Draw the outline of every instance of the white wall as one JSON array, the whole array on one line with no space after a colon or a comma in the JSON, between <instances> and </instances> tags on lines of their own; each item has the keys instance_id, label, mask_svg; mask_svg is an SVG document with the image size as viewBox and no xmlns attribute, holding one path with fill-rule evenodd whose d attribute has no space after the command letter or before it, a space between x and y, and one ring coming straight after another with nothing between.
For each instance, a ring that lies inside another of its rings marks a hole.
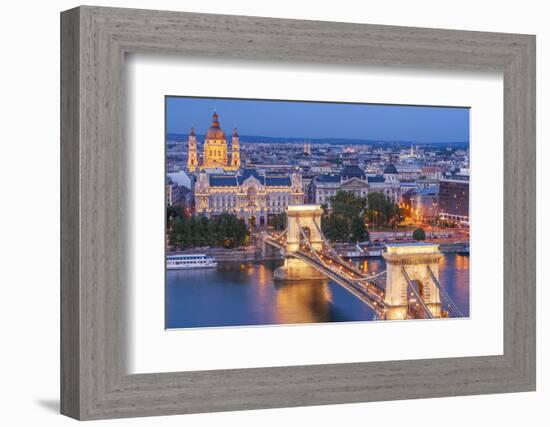
<instances>
[{"instance_id":1,"label":"white wall","mask_svg":"<svg viewBox=\"0 0 550 427\"><path fill-rule=\"evenodd\" d=\"M0 420L4 426L33 425L48 426L67 425L72 421L58 415L59 241L59 11L76 6L79 2L58 0L47 2L30 1L4 2L2 6L2 49L0 105L0 191L2 202L0 212L0 311L2 331L0 390L2 406ZM537 34L539 199L538 218L542 219L550 205L548 187L542 184L550 179L549 172L541 167L548 162L548 124L542 120L550 116L548 85L550 70L550 29L543 1L525 0L520 2L465 0L457 2L411 0L370 2L357 0L315 1L278 0L269 2L255 0L123 1L95 1L99 5L310 19ZM316 407L111 421L109 425L174 425L203 426L236 425L242 426L311 424L316 426L353 425L395 425L406 422L410 427L424 425L426 418L439 419L447 426L467 426L487 423L503 426L525 425L531 421L538 425L549 424L550 380L548 366L548 314L538 302L538 393L529 393ZM548 236L548 226L539 220L539 302L550 297L550 292L543 286L550 277L541 266L550 254L541 241Z\"/></svg>"}]
</instances>

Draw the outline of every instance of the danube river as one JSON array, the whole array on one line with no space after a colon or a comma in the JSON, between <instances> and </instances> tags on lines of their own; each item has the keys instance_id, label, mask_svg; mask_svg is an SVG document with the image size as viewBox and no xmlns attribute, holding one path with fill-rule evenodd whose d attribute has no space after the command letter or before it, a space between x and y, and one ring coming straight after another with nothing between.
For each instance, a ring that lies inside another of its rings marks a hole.
<instances>
[{"instance_id":1,"label":"danube river","mask_svg":"<svg viewBox=\"0 0 550 427\"><path fill-rule=\"evenodd\" d=\"M306 323L324 322L373 321L373 312L369 307L337 284L331 281L273 282L273 272L278 266L282 265L282 261L256 263L219 263L217 269L177 270L167 270L166 293L166 328L179 328ZM441 284L465 316L469 316L469 257L455 254L445 254L439 264ZM368 272L381 272L386 268L383 258L371 258L358 263Z\"/></svg>"}]
</instances>

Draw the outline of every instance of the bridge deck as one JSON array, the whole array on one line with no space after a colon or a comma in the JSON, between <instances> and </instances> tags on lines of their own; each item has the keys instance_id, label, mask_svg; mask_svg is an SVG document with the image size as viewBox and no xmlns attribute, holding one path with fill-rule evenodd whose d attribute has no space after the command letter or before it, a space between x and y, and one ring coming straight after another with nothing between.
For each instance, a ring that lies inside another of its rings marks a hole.
<instances>
[{"instance_id":1,"label":"bridge deck","mask_svg":"<svg viewBox=\"0 0 550 427\"><path fill-rule=\"evenodd\" d=\"M299 251L288 251L286 247L286 240L284 236L269 236L267 235L263 237L263 241L268 244L281 250L285 256L291 256L302 260L319 271L365 303L376 313L377 317L383 319L385 318L388 307L383 298L384 292L382 283L378 280L384 273L374 276L370 276L366 273L351 263L348 263L326 248L322 250L314 250L306 245L301 245Z\"/></svg>"},{"instance_id":2,"label":"bridge deck","mask_svg":"<svg viewBox=\"0 0 550 427\"><path fill-rule=\"evenodd\" d=\"M387 319L392 308L399 310L401 306L393 307L385 302L386 282L387 278L386 271L375 275L370 275L351 262L346 261L333 249L320 226L320 217L306 220L304 229L300 222L300 216L293 215L295 223L292 229L292 245L287 245L287 236L289 229L276 233L261 233L259 237L265 243L279 249L284 256L298 258L338 284L365 303L373 310L378 318ZM416 298L407 299L407 318L433 318L432 314L404 268L400 270L407 283L407 293L411 292ZM454 312L460 318L462 314L440 283L438 279L429 266L426 266L431 279L439 291L441 297L446 303L450 311ZM311 243L310 238L313 230L315 237L315 244ZM290 251L287 246L295 248L298 243L298 249ZM447 313L442 310L442 317L446 317ZM299 229L299 241L296 233ZM303 229L310 230L307 234Z\"/></svg>"}]
</instances>

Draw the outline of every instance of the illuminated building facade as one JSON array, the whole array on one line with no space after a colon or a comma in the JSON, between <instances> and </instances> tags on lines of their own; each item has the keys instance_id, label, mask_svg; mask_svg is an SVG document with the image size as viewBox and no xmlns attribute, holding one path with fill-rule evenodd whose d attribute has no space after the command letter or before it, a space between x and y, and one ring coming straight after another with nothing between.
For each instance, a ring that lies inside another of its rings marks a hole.
<instances>
[{"instance_id":1,"label":"illuminated building facade","mask_svg":"<svg viewBox=\"0 0 550 427\"><path fill-rule=\"evenodd\" d=\"M234 214L243 219L250 227L267 225L269 216L285 212L288 205L301 204L305 201L300 175L295 173L288 175L272 175L260 174L256 169L244 169L238 173L218 175L200 172L195 186L195 211L197 215L215 216L225 212Z\"/></svg>"},{"instance_id":2,"label":"illuminated building facade","mask_svg":"<svg viewBox=\"0 0 550 427\"><path fill-rule=\"evenodd\" d=\"M357 166L352 165L344 167L339 174L324 174L319 176L312 180L309 190L309 198L310 202L318 204L326 204L330 207L330 198L336 195L337 191L347 191L366 199L370 192L376 192L383 193L396 203L400 201L400 184L397 171L394 166L390 164L384 170L383 175L367 176L363 170Z\"/></svg>"},{"instance_id":3,"label":"illuminated building facade","mask_svg":"<svg viewBox=\"0 0 550 427\"><path fill-rule=\"evenodd\" d=\"M439 210L438 212L439 192L438 187L429 187L421 189L409 190L402 195L402 204L409 212L412 219L418 222L429 222L438 218Z\"/></svg>"},{"instance_id":4,"label":"illuminated building facade","mask_svg":"<svg viewBox=\"0 0 550 427\"><path fill-rule=\"evenodd\" d=\"M449 221L459 224L469 225L469 177L464 175L456 175L451 178L441 179L439 185L439 219Z\"/></svg>"}]
</instances>

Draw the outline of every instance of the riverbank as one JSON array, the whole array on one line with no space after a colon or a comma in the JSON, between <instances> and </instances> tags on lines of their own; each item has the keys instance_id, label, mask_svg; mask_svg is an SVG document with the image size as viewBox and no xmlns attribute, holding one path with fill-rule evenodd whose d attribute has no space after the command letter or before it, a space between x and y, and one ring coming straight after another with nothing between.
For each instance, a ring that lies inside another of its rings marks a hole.
<instances>
[{"instance_id":1,"label":"riverbank","mask_svg":"<svg viewBox=\"0 0 550 427\"><path fill-rule=\"evenodd\" d=\"M201 247L184 250L167 252L167 255L192 254L196 254L198 253L205 254L214 258L218 262L251 262L258 261L279 260L283 259L282 255L276 253L269 256L262 256L262 251L255 246L246 246L248 247L234 248L236 249L219 248Z\"/></svg>"},{"instance_id":2,"label":"riverbank","mask_svg":"<svg viewBox=\"0 0 550 427\"><path fill-rule=\"evenodd\" d=\"M169 251L166 255L191 254L201 253L212 257L218 262L255 262L277 260L283 260L282 256L278 251L274 251L268 256L262 255L262 251L255 246L250 246L234 249L201 247L178 251ZM439 244L440 251L444 253L455 253L463 251L468 245L468 241L462 242L433 242ZM356 249L355 245L349 244L343 245L339 244L337 249L342 252L355 251ZM385 245L383 244L368 246L369 251L385 251ZM366 256L362 257L360 256L356 258L373 258ZM398 242L401 243L414 243L412 242Z\"/></svg>"}]
</instances>

